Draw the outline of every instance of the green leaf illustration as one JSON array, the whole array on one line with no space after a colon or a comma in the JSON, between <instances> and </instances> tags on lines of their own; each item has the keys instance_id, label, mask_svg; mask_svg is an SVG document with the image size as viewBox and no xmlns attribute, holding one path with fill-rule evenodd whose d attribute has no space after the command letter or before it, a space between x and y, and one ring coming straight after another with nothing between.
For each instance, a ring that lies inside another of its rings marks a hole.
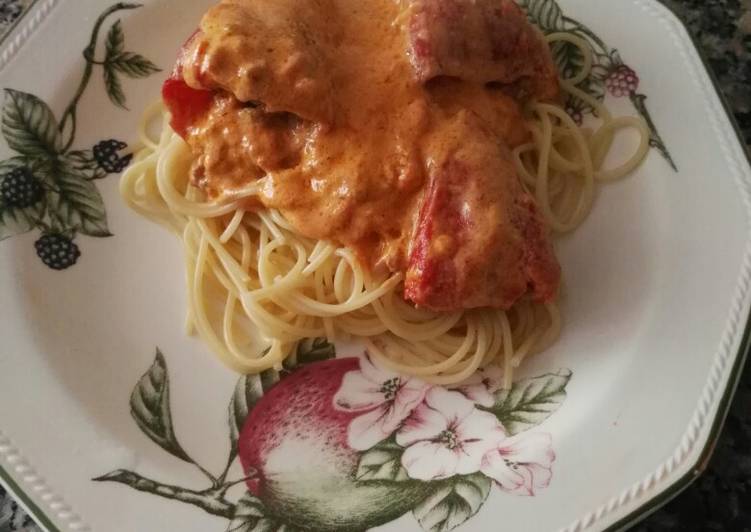
<instances>
[{"instance_id":1,"label":"green leaf illustration","mask_svg":"<svg viewBox=\"0 0 751 532\"><path fill-rule=\"evenodd\" d=\"M0 202L0 241L4 240L10 237L26 233L38 226L44 215L45 206L43 202L31 207L21 208L5 205Z\"/></svg>"},{"instance_id":2,"label":"green leaf illustration","mask_svg":"<svg viewBox=\"0 0 751 532\"><path fill-rule=\"evenodd\" d=\"M85 174L75 170L72 166L62 161L52 166L47 180L53 185L47 192L49 214L55 226L66 230L72 229L87 235L97 237L103 237L112 236L108 228L105 207L101 196L95 185L89 180Z\"/></svg>"},{"instance_id":3,"label":"green leaf illustration","mask_svg":"<svg viewBox=\"0 0 751 532\"><path fill-rule=\"evenodd\" d=\"M97 163L94 157L92 150L74 150L67 153L65 157L71 164L75 168L91 168L97 165Z\"/></svg>"},{"instance_id":4,"label":"green leaf illustration","mask_svg":"<svg viewBox=\"0 0 751 532\"><path fill-rule=\"evenodd\" d=\"M46 103L34 95L11 89L5 89L5 99L2 114L2 132L10 148L18 153L31 157L53 157L61 150L61 140L59 135L57 122L51 110Z\"/></svg>"},{"instance_id":5,"label":"green leaf illustration","mask_svg":"<svg viewBox=\"0 0 751 532\"><path fill-rule=\"evenodd\" d=\"M267 531L274 530L273 521L265 517L265 509L262 502L250 493L246 493L237 503L234 517L228 525L227 532L238 532Z\"/></svg>"},{"instance_id":6,"label":"green leaf illustration","mask_svg":"<svg viewBox=\"0 0 751 532\"><path fill-rule=\"evenodd\" d=\"M37 160L24 156L16 156L11 158L0 161L0 174L4 174L18 168L30 167Z\"/></svg>"},{"instance_id":7,"label":"green leaf illustration","mask_svg":"<svg viewBox=\"0 0 751 532\"><path fill-rule=\"evenodd\" d=\"M368 481L372 480L401 482L410 480L407 474L401 463L401 459L404 449L393 441L384 441L362 454L359 461L355 476L358 481Z\"/></svg>"},{"instance_id":8,"label":"green leaf illustration","mask_svg":"<svg viewBox=\"0 0 751 532\"><path fill-rule=\"evenodd\" d=\"M518 3L526 12L531 21L539 27L546 33L561 31L564 29L563 18L563 12L555 0L520 0Z\"/></svg>"},{"instance_id":9,"label":"green leaf illustration","mask_svg":"<svg viewBox=\"0 0 751 532\"><path fill-rule=\"evenodd\" d=\"M16 169L23 168L27 170L35 176L43 180L47 179L56 163L56 159L36 158L24 156L17 156L1 161L0 162L0 177Z\"/></svg>"},{"instance_id":10,"label":"green leaf illustration","mask_svg":"<svg viewBox=\"0 0 751 532\"><path fill-rule=\"evenodd\" d=\"M106 55L105 62L109 62L113 58L121 54L124 50L124 33L122 29L121 21L117 20L110 28L106 41Z\"/></svg>"},{"instance_id":11,"label":"green leaf illustration","mask_svg":"<svg viewBox=\"0 0 751 532\"><path fill-rule=\"evenodd\" d=\"M174 431L172 422L169 398L169 378L165 360L161 351L157 349L155 360L150 368L138 382L131 395L130 403L132 416L142 431L153 441L165 450L176 457L189 462L193 462L177 441Z\"/></svg>"},{"instance_id":12,"label":"green leaf illustration","mask_svg":"<svg viewBox=\"0 0 751 532\"><path fill-rule=\"evenodd\" d=\"M300 532L298 528L291 527L281 522L276 518L267 515L267 512L261 501L250 493L246 493L237 503L235 513L225 532Z\"/></svg>"},{"instance_id":13,"label":"green leaf illustration","mask_svg":"<svg viewBox=\"0 0 751 532\"><path fill-rule=\"evenodd\" d=\"M423 529L429 532L446 532L454 529L465 522L478 512L490 493L491 485L491 480L480 473L471 475L455 477L442 483L440 488L413 509L413 513Z\"/></svg>"},{"instance_id":14,"label":"green leaf illustration","mask_svg":"<svg viewBox=\"0 0 751 532\"><path fill-rule=\"evenodd\" d=\"M160 71L156 65L142 55L124 51L124 34L122 29L121 20L114 23L110 29L107 37L106 46L105 67L118 71L132 78L143 78Z\"/></svg>"},{"instance_id":15,"label":"green leaf illustration","mask_svg":"<svg viewBox=\"0 0 751 532\"><path fill-rule=\"evenodd\" d=\"M253 407L262 397L265 390L261 377L258 375L247 375L239 378L229 405L229 416L230 438L231 447L229 461L231 463L237 455L239 435L247 417Z\"/></svg>"},{"instance_id":16,"label":"green leaf illustration","mask_svg":"<svg viewBox=\"0 0 751 532\"><path fill-rule=\"evenodd\" d=\"M111 64L105 62L103 69L104 80L107 93L110 99L115 105L124 109L127 109L126 105L126 98L122 86L115 69Z\"/></svg>"},{"instance_id":17,"label":"green leaf illustration","mask_svg":"<svg viewBox=\"0 0 751 532\"><path fill-rule=\"evenodd\" d=\"M541 423L557 410L566 398L566 387L570 380L572 373L568 370L562 370L555 374L549 374L538 377L515 382L510 390L501 390L495 393L496 402L489 410L497 416L508 432L512 435L524 431Z\"/></svg>"},{"instance_id":18,"label":"green leaf illustration","mask_svg":"<svg viewBox=\"0 0 751 532\"><path fill-rule=\"evenodd\" d=\"M160 71L156 65L142 55L129 52L125 52L107 61L114 69L132 78L143 78Z\"/></svg>"},{"instance_id":19,"label":"green leaf illustration","mask_svg":"<svg viewBox=\"0 0 751 532\"><path fill-rule=\"evenodd\" d=\"M560 41L553 44L552 48L553 58L556 65L562 78L571 78L580 73L585 63L583 54L579 48L573 44L567 41Z\"/></svg>"},{"instance_id":20,"label":"green leaf illustration","mask_svg":"<svg viewBox=\"0 0 751 532\"><path fill-rule=\"evenodd\" d=\"M284 361L284 366L286 370L291 370L298 366L335 358L336 352L334 344L329 342L326 338L319 337L319 338L304 339L299 342L294 357L290 357Z\"/></svg>"},{"instance_id":21,"label":"green leaf illustration","mask_svg":"<svg viewBox=\"0 0 751 532\"><path fill-rule=\"evenodd\" d=\"M588 79L596 82L604 86L605 82L610 75L613 64L608 56L604 55L602 56L597 56L597 58Z\"/></svg>"},{"instance_id":22,"label":"green leaf illustration","mask_svg":"<svg viewBox=\"0 0 751 532\"><path fill-rule=\"evenodd\" d=\"M107 93L111 101L116 105L122 108L126 108L126 99L118 73L122 73L132 78L143 78L161 70L143 55L124 51L124 34L122 28L121 21L117 20L111 27L108 33L106 43L106 54L103 69L104 80Z\"/></svg>"},{"instance_id":23,"label":"green leaf illustration","mask_svg":"<svg viewBox=\"0 0 751 532\"><path fill-rule=\"evenodd\" d=\"M88 180L103 179L109 174L103 169L99 165L95 159L92 150L75 150L68 152L65 156L65 160L75 172L83 175Z\"/></svg>"}]
</instances>

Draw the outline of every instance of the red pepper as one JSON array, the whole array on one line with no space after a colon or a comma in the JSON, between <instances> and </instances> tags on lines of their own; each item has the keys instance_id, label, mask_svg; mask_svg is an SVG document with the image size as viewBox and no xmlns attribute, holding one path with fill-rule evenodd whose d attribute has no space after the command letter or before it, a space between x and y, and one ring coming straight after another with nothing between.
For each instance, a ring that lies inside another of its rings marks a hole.
<instances>
[{"instance_id":1,"label":"red pepper","mask_svg":"<svg viewBox=\"0 0 751 532\"><path fill-rule=\"evenodd\" d=\"M206 90L195 89L187 85L181 75L177 76L174 75L164 82L162 89L162 98L171 115L171 126L179 135L185 138L189 127L196 123L199 119L207 113L214 98L214 92Z\"/></svg>"},{"instance_id":2,"label":"red pepper","mask_svg":"<svg viewBox=\"0 0 751 532\"><path fill-rule=\"evenodd\" d=\"M214 91L192 88L185 82L182 74L184 61L186 57L186 51L194 40L201 33L198 29L184 44L172 74L170 78L165 81L162 88L162 98L171 115L171 126L179 135L185 138L189 127L196 123L201 117L207 113L214 98Z\"/></svg>"}]
</instances>

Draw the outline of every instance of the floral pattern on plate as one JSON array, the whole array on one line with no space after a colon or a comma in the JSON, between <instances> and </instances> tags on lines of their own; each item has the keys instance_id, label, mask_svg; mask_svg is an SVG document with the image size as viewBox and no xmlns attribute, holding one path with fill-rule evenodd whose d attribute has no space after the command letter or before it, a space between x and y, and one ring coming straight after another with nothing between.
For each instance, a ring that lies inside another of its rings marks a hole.
<instances>
[{"instance_id":1,"label":"floral pattern on plate","mask_svg":"<svg viewBox=\"0 0 751 532\"><path fill-rule=\"evenodd\" d=\"M410 511L424 531L450 531L465 522L478 512L494 487L508 494L532 497L550 485L555 457L551 434L532 430L557 410L564 400L571 372L566 370L516 382L511 389L501 389L502 373L492 366L451 390L384 369L365 352L348 352L337 358L334 346L322 338L303 342L284 369L241 378L229 403L230 452L225 469L216 476L200 465L182 448L172 425L169 398L170 382L165 359L159 351L150 370L140 380L131 396L131 413L143 432L166 451L201 470L211 485L201 490L160 483L132 471L118 470L94 479L121 483L138 490L190 504L229 520L228 531L247 532L266 530L366 530L389 522ZM228 480L230 468L238 457L245 477ZM247 490L234 503L228 495L230 488L243 483Z\"/></svg>"},{"instance_id":2,"label":"floral pattern on plate","mask_svg":"<svg viewBox=\"0 0 751 532\"><path fill-rule=\"evenodd\" d=\"M76 135L78 105L91 80L95 68L101 67L107 92L113 104L125 108L126 100L119 77L144 78L159 70L152 62L140 55L125 50L125 36L119 19L111 25L106 36L104 58L97 59L98 38L103 25L110 16L120 11L139 8L137 4L117 3L105 10L95 22L89 44L84 50L85 65L78 88L59 119L45 102L33 94L10 88L4 88L5 98L2 110L2 133L9 147L16 155L0 162L0 240L38 229L42 233L34 244L36 253L45 265L54 270L64 270L76 264L82 252L74 240L80 234L95 237L112 237L108 227L106 209L94 181L122 172L130 162L132 155L124 153L128 144L115 139L103 140L88 149L73 149Z\"/></svg>"},{"instance_id":3,"label":"floral pattern on plate","mask_svg":"<svg viewBox=\"0 0 751 532\"><path fill-rule=\"evenodd\" d=\"M647 107L647 96L639 92L640 79L636 71L625 63L618 50L609 46L593 31L586 25L566 15L555 0L518 0L518 4L527 11L529 17L546 35L562 33L583 39L593 50L593 63L590 75L575 86L591 97L602 103L608 95L617 98L629 98L635 110L646 121L650 131L650 146L658 151L675 172L679 170ZM563 78L574 78L586 62L579 48L569 42L561 41L554 44L552 50L555 61ZM581 125L586 115L590 115L595 111L588 103L571 95L566 102L567 110L574 120Z\"/></svg>"}]
</instances>

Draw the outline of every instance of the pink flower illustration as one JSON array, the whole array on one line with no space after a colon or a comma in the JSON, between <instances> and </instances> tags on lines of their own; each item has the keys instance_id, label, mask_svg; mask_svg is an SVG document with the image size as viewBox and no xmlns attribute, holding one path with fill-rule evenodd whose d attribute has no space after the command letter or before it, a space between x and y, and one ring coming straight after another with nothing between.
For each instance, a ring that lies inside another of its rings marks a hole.
<instances>
[{"instance_id":1,"label":"pink flower illustration","mask_svg":"<svg viewBox=\"0 0 751 532\"><path fill-rule=\"evenodd\" d=\"M369 356L365 355L360 358L360 370L346 373L340 387L333 399L335 408L342 411L363 413L352 421L348 428L348 444L355 450L364 451L369 449L391 435L424 399L426 392L430 389L430 385L418 379L407 377L376 367Z\"/></svg>"},{"instance_id":2,"label":"pink flower illustration","mask_svg":"<svg viewBox=\"0 0 751 532\"><path fill-rule=\"evenodd\" d=\"M482 473L496 481L500 488L507 492L519 495L533 496L537 490L545 488L549 485L552 475L551 467L555 458L550 435L546 433L537 433L527 434L523 433L506 439L499 444L497 448L487 453L482 460L481 469Z\"/></svg>"},{"instance_id":3,"label":"pink flower illustration","mask_svg":"<svg viewBox=\"0 0 751 532\"><path fill-rule=\"evenodd\" d=\"M456 386L455 389L463 394L470 400L479 405L487 408L492 407L495 402L495 398L493 394L501 388L503 384L503 373L500 367L496 366L488 366L487 368L481 369L462 383Z\"/></svg>"},{"instance_id":4,"label":"pink flower illustration","mask_svg":"<svg viewBox=\"0 0 751 532\"><path fill-rule=\"evenodd\" d=\"M435 386L429 390L425 397L425 402L420 405L404 423L395 436L397 443L406 449L402 457L402 464L411 478L422 480L432 480L443 479L460 474L469 474L479 471L483 456L497 448L506 435L504 430L494 415L476 409L474 404L460 393Z\"/></svg>"}]
</instances>

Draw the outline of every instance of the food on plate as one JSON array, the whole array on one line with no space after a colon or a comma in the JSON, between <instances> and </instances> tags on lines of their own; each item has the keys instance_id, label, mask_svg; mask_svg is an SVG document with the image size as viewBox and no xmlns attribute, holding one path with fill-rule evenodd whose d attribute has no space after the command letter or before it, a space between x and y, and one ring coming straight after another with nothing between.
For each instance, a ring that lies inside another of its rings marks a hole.
<instances>
[{"instance_id":1,"label":"food on plate","mask_svg":"<svg viewBox=\"0 0 751 532\"><path fill-rule=\"evenodd\" d=\"M163 101L148 111L140 129L144 146L122 178L121 191L132 208L178 232L184 244L189 292L189 324L227 364L244 373L279 367L300 339L319 336L364 341L371 355L390 368L445 385L464 380L482 365L502 363L507 381L526 356L549 346L559 335L560 319L556 305L562 273L553 248L553 234L575 230L591 210L596 182L626 175L640 164L647 152L649 133L641 118L612 118L606 108L576 88L591 66L589 45L569 35L543 35L512 0L222 0L205 14L197 31L184 43L173 72L162 88ZM575 79L559 80L549 43L562 40L579 47L586 61ZM642 137L636 153L618 168L602 169L616 130L634 128ZM580 129L561 106L564 91L587 100L602 121L597 130ZM158 139L148 133L149 122L163 114L165 123Z\"/></svg>"}]
</instances>

